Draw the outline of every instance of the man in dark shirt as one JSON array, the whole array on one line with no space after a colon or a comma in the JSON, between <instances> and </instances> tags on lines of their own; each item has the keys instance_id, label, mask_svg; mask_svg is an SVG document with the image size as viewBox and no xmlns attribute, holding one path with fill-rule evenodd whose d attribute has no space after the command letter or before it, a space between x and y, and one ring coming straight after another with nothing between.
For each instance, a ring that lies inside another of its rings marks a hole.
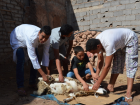
<instances>
[{"instance_id":1,"label":"man in dark shirt","mask_svg":"<svg viewBox=\"0 0 140 105\"><path fill-rule=\"evenodd\" d=\"M90 62L86 53L84 53L84 51L82 47L80 46L76 46L74 49L75 56L73 58L71 64L71 70L68 72L67 77L71 77L72 78L76 77L83 85L85 91L88 91L89 89L88 87L90 86L81 78L85 76L85 78L86 80L91 78L92 76L94 80L94 77L96 77L96 73L93 73L97 71L92 67L92 66ZM86 69L86 65L87 63L89 68Z\"/></svg>"}]
</instances>

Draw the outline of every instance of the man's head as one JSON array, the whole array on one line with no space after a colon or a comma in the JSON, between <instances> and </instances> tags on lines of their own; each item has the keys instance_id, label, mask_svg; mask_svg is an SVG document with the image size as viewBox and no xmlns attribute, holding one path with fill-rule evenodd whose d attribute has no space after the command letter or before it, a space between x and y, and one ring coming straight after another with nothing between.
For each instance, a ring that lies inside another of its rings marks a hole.
<instances>
[{"instance_id":1,"label":"man's head","mask_svg":"<svg viewBox=\"0 0 140 105\"><path fill-rule=\"evenodd\" d=\"M74 30L72 26L67 24L66 24L62 26L61 25L60 31L62 40L63 39L66 37L70 37L72 34Z\"/></svg>"},{"instance_id":2,"label":"man's head","mask_svg":"<svg viewBox=\"0 0 140 105\"><path fill-rule=\"evenodd\" d=\"M39 36L39 42L42 43L46 42L51 34L51 27L49 26L43 26L39 32L38 34Z\"/></svg>"},{"instance_id":3,"label":"man's head","mask_svg":"<svg viewBox=\"0 0 140 105\"><path fill-rule=\"evenodd\" d=\"M85 55L84 53L84 49L80 46L76 46L75 48L74 46L74 51L75 55L79 60L83 60Z\"/></svg>"},{"instance_id":4,"label":"man's head","mask_svg":"<svg viewBox=\"0 0 140 105\"><path fill-rule=\"evenodd\" d=\"M94 39L89 39L86 44L86 51L88 51L94 54L96 53L100 53L101 49L102 51L102 46L99 40L97 39L96 39L92 38Z\"/></svg>"}]
</instances>

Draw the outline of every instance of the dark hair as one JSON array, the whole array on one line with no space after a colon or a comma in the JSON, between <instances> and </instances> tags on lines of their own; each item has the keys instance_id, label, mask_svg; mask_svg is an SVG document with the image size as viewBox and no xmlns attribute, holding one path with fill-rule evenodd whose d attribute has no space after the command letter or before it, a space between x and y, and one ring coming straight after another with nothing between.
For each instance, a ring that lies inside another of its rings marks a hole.
<instances>
[{"instance_id":1,"label":"dark hair","mask_svg":"<svg viewBox=\"0 0 140 105\"><path fill-rule=\"evenodd\" d=\"M84 49L80 46L76 46L75 48L74 46L74 53L77 54L79 52L83 51L84 53Z\"/></svg>"},{"instance_id":2,"label":"dark hair","mask_svg":"<svg viewBox=\"0 0 140 105\"><path fill-rule=\"evenodd\" d=\"M97 45L101 43L100 42L98 39L91 38L93 39L89 39L86 44L86 51L96 50L97 49Z\"/></svg>"},{"instance_id":3,"label":"dark hair","mask_svg":"<svg viewBox=\"0 0 140 105\"><path fill-rule=\"evenodd\" d=\"M51 27L49 26L43 26L40 31L41 34L43 32L47 35L51 35Z\"/></svg>"},{"instance_id":4,"label":"dark hair","mask_svg":"<svg viewBox=\"0 0 140 105\"><path fill-rule=\"evenodd\" d=\"M66 24L62 26L61 27L60 29L61 35L69 35L69 33L70 33L74 30L72 26L67 24Z\"/></svg>"}]
</instances>

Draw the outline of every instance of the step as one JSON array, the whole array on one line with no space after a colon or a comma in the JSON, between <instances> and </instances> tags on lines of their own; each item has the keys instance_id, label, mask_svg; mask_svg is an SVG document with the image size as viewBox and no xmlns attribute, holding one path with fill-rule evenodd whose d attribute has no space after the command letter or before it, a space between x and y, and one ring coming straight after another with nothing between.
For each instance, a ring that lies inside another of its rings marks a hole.
<instances>
[{"instance_id":1,"label":"step","mask_svg":"<svg viewBox=\"0 0 140 105\"><path fill-rule=\"evenodd\" d=\"M15 23L17 21L11 20L3 20L6 22L11 23Z\"/></svg>"},{"instance_id":2,"label":"step","mask_svg":"<svg viewBox=\"0 0 140 105\"><path fill-rule=\"evenodd\" d=\"M11 10L1 9L0 10L2 11L11 12Z\"/></svg>"}]
</instances>

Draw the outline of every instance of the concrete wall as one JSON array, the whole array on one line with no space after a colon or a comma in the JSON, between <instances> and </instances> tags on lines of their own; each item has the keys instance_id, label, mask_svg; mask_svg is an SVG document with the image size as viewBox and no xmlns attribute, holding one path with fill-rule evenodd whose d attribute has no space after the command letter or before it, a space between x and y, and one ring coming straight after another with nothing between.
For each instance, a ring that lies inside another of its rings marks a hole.
<instances>
[{"instance_id":1,"label":"concrete wall","mask_svg":"<svg viewBox=\"0 0 140 105\"><path fill-rule=\"evenodd\" d=\"M136 30L140 30L140 0L71 0L72 7L75 15L76 19L75 23L77 23L79 27L80 30L95 29L102 30L102 31L109 28L124 27L131 28L129 29ZM73 22L73 19L68 20L71 22Z\"/></svg>"}]
</instances>

